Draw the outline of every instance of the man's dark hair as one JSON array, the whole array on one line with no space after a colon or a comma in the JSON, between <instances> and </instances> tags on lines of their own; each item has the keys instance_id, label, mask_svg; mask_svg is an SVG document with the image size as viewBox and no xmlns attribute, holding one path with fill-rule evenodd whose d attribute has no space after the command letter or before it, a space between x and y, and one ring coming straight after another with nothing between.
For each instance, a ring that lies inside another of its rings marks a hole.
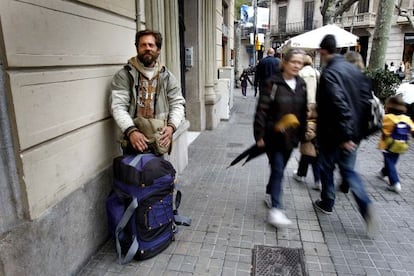
<instances>
[{"instance_id":1,"label":"man's dark hair","mask_svg":"<svg viewBox=\"0 0 414 276\"><path fill-rule=\"evenodd\" d=\"M138 47L139 40L142 36L151 35L155 38L155 42L158 49L161 49L162 43L162 37L161 33L153 30L151 30L145 29L147 30L142 30L137 32L135 38L135 45Z\"/></svg>"},{"instance_id":2,"label":"man's dark hair","mask_svg":"<svg viewBox=\"0 0 414 276\"><path fill-rule=\"evenodd\" d=\"M332 54L336 52L336 40L334 36L330 34L327 34L322 40L320 44L320 48L323 49L327 50L329 54Z\"/></svg>"}]
</instances>

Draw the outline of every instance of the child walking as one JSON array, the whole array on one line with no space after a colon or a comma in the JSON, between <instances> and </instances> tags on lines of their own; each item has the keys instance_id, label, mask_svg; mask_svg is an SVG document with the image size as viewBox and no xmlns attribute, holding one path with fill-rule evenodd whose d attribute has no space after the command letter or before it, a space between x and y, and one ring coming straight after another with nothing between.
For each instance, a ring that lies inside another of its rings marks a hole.
<instances>
[{"instance_id":1,"label":"child walking","mask_svg":"<svg viewBox=\"0 0 414 276\"><path fill-rule=\"evenodd\" d=\"M299 182L305 182L306 174L307 176L308 166L311 165L312 167L314 179L314 185L311 187L316 190L321 190L320 173L317 158L316 137L316 118L317 120L316 105L314 104L308 104L308 112L307 127L305 135L305 142L301 142L300 148L301 158L300 156L299 166L297 170L292 177Z\"/></svg>"},{"instance_id":2,"label":"child walking","mask_svg":"<svg viewBox=\"0 0 414 276\"><path fill-rule=\"evenodd\" d=\"M242 92L242 94L244 98L247 98L246 94L247 88L247 82L249 82L252 86L253 84L249 78L247 71L244 69L240 77Z\"/></svg>"},{"instance_id":3,"label":"child walking","mask_svg":"<svg viewBox=\"0 0 414 276\"><path fill-rule=\"evenodd\" d=\"M383 120L382 136L378 148L382 150L384 159L384 165L379 174L381 180L388 176L389 182L388 189L397 193L401 192L401 185L396 167L400 154L403 154L408 148L408 144L410 137L414 131L414 124L410 117L404 114L407 112L405 104L400 96L393 96L386 100L385 109L385 114Z\"/></svg>"}]
</instances>

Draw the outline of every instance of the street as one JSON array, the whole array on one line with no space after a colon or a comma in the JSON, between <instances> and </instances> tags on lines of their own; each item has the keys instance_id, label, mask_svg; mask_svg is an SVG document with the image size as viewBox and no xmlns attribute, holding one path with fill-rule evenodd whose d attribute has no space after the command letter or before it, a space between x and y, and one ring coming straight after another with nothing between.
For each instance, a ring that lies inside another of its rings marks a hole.
<instances>
[{"instance_id":1,"label":"street","mask_svg":"<svg viewBox=\"0 0 414 276\"><path fill-rule=\"evenodd\" d=\"M189 147L189 164L182 174L178 176L178 183L183 194L179 214L191 217L193 221L190 227L180 226L176 239L166 250L154 258L144 261L134 261L126 265L118 265L114 241L108 241L85 266L79 275L158 275L250 275L252 263L252 248L256 245L263 245L304 249L306 266L309 275L414 275L414 168L414 145L406 154L401 156L398 166L402 189L400 194L388 191L386 183L376 177L382 165L382 153L376 148L379 136L363 141L359 149L357 168L375 205L381 228L372 240L367 236L364 222L358 211L351 193L345 194L338 191L332 216L315 211L312 202L319 198L319 192L311 189L313 177L309 169L306 184L296 182L292 177L293 170L297 167L299 152L295 150L285 171L283 200L287 215L294 223L290 228L279 230L267 224L267 209L263 202L269 171L266 155L262 155L243 166L239 164L227 169L230 162L240 153L254 143L252 127L256 100L253 89L249 85L247 99L243 99L240 89L234 89L234 103L230 120L221 122L215 130L202 132Z\"/></svg>"}]
</instances>

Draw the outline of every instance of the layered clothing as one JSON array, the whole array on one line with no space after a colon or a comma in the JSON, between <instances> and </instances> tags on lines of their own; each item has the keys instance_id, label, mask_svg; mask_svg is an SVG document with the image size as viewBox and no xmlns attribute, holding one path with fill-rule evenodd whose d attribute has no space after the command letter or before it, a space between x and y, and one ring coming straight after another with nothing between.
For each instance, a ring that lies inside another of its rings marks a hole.
<instances>
[{"instance_id":1,"label":"layered clothing","mask_svg":"<svg viewBox=\"0 0 414 276\"><path fill-rule=\"evenodd\" d=\"M308 104L316 103L316 96L317 86L319 81L320 75L319 71L314 68L310 65L305 65L299 72L299 76L303 78L306 84L307 90L307 98Z\"/></svg>"},{"instance_id":2,"label":"layered clothing","mask_svg":"<svg viewBox=\"0 0 414 276\"><path fill-rule=\"evenodd\" d=\"M319 88L316 95L318 120L317 118L317 132L319 147L326 148L331 150L339 146L343 143L351 140L355 143L359 143L364 137L363 133L364 123L363 119L366 113L365 107L361 98L361 91L369 90L370 82L354 65L346 61L339 55L334 55L322 72L319 84Z\"/></svg>"},{"instance_id":3,"label":"layered clothing","mask_svg":"<svg viewBox=\"0 0 414 276\"><path fill-rule=\"evenodd\" d=\"M260 97L257 106L254 123L254 136L256 141L264 138L267 150L279 150L286 149L291 150L298 145L298 142L304 139L306 129L307 109L307 102L306 85L302 78L296 76L296 87L293 91L283 78L281 72L268 80L266 87L263 93ZM275 124L281 120L286 114L291 114L295 115L299 122L298 128L289 128L282 132L278 132L274 131ZM273 86L277 87L273 97L272 90Z\"/></svg>"},{"instance_id":4,"label":"layered clothing","mask_svg":"<svg viewBox=\"0 0 414 276\"><path fill-rule=\"evenodd\" d=\"M141 116L163 120L175 130L184 119L184 108L185 100L182 95L180 85L178 81L172 73L164 66L157 63L153 73L149 74L147 69L137 60L136 56L129 60L127 65L116 73L112 80L111 87L110 108L112 115L122 132L126 134L128 130L135 127L133 120L136 116ZM145 90L141 90L144 86Z\"/></svg>"}]
</instances>

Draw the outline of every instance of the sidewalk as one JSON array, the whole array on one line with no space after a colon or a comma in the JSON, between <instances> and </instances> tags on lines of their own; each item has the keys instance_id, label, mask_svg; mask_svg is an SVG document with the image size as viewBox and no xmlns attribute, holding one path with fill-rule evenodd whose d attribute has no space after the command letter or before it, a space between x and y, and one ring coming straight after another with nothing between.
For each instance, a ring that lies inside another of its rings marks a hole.
<instances>
[{"instance_id":1,"label":"sidewalk","mask_svg":"<svg viewBox=\"0 0 414 276\"><path fill-rule=\"evenodd\" d=\"M253 89L248 89L248 99L242 99L240 89L236 89L232 113L229 121L222 121L216 130L202 132L189 147L189 165L178 178L183 194L182 203L179 210L180 214L191 217L193 222L191 227L180 226L176 239L164 252L149 260L122 265L117 264L114 241L110 241L92 258L79 274L83 276L90 275L235 275L250 275L252 260L252 248L256 245L278 246L304 249L306 265L309 275L414 275L414 168L414 151L412 147L408 153L400 157L399 169L402 186L401 195L386 190L386 183L375 177L382 164L382 154L376 149L377 137L364 141L360 146L357 166L376 207L376 212L381 222L381 230L372 240L366 234L364 222L351 195L338 192L334 211L332 215L327 215L317 212L311 203L319 197L319 193L306 185L292 180L292 171L296 168L299 154L296 149L285 171L284 184L284 204L287 216L295 223L287 229L278 230L266 223L267 209L263 202L269 171L267 159L264 155L249 162L243 167L239 164L226 170L232 159L253 143L252 124L256 101L253 95ZM313 182L310 171L307 178L309 185Z\"/></svg>"}]
</instances>

